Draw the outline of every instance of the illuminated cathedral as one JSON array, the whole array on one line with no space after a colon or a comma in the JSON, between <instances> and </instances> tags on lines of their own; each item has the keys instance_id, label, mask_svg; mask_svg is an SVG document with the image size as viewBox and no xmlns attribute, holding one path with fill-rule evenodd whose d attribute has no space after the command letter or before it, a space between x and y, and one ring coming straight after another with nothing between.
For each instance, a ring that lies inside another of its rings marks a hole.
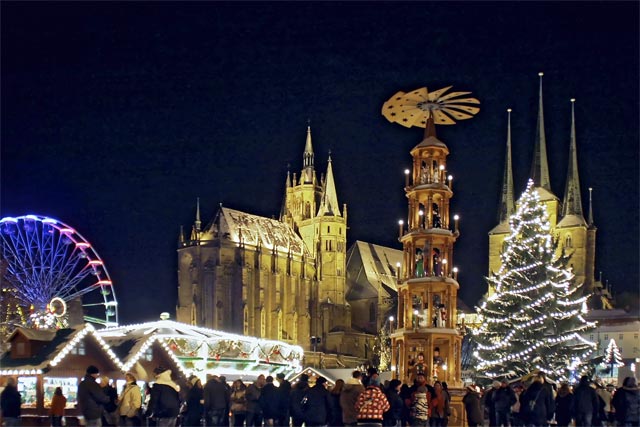
<instances>
[{"instance_id":1,"label":"illuminated cathedral","mask_svg":"<svg viewBox=\"0 0 640 427\"><path fill-rule=\"evenodd\" d=\"M315 167L311 131L308 126L301 174L287 172L284 199L279 219L258 216L221 206L209 225L202 227L199 205L196 210L196 219L189 238L180 233L178 252L178 290L177 321L268 339L280 340L301 345L317 366L328 367L357 366L368 359L374 336L361 328L352 328L352 306L345 300L347 268L347 205L339 206L330 155L325 173L318 179Z\"/></svg>"},{"instance_id":2,"label":"illuminated cathedral","mask_svg":"<svg viewBox=\"0 0 640 427\"><path fill-rule=\"evenodd\" d=\"M593 220L592 196L590 187L589 196L588 213L585 220L583 208L578 169L574 100L572 100L570 143L565 188L562 201L551 189L547 154L543 107L542 74L540 72L539 105L535 144L530 176L534 182L535 188L546 208L553 233L558 242L558 254L563 251L570 256L569 265L572 269L578 283L585 283L584 291L597 297L590 300L594 308L612 308L610 294L595 277L596 227ZM504 240L510 233L509 217L515 212L514 191L511 151L511 126L509 109L505 162L503 180L498 213L498 223L489 233L489 274L499 271L501 263L500 256L504 247ZM490 288L487 295L493 294L494 290Z\"/></svg>"}]
</instances>

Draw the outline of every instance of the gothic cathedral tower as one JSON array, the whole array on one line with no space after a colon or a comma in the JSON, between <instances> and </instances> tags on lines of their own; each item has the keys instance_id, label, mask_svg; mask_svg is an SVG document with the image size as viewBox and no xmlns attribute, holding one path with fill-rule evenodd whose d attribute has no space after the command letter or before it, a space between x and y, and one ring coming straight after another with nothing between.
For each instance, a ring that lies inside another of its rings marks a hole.
<instances>
[{"instance_id":1,"label":"gothic cathedral tower","mask_svg":"<svg viewBox=\"0 0 640 427\"><path fill-rule=\"evenodd\" d=\"M319 338L317 348L330 351L337 350L338 342L331 342L329 334L337 326L350 328L351 324L349 308L345 300L346 277L347 211L346 204L341 211L338 201L331 157L329 156L326 174L318 182L314 164L314 155L310 127L308 127L305 148L303 156L303 168L299 177L294 173L292 178L287 174L285 197L280 220L291 226L302 238L315 264L318 287L311 295L310 309L312 321L311 330L312 335Z\"/></svg>"},{"instance_id":2,"label":"gothic cathedral tower","mask_svg":"<svg viewBox=\"0 0 640 427\"><path fill-rule=\"evenodd\" d=\"M559 243L558 250L570 256L570 263L578 283L585 283L585 292L593 293L595 282L595 246L596 228L593 223L590 192L588 222L584 219L578 171L576 141L574 100L572 98L570 147L564 198L561 204L558 197L552 192L550 183L544 122L542 87L542 73L540 73L539 100L539 108L532 165L530 176L534 182L535 188L548 213L551 227ZM489 273L498 271L501 264L500 258L506 237L510 234L509 218L514 212L514 200L513 177L511 159L511 110L509 110L505 167L498 216L498 225L489 232ZM488 296L495 291L489 288Z\"/></svg>"}]
</instances>

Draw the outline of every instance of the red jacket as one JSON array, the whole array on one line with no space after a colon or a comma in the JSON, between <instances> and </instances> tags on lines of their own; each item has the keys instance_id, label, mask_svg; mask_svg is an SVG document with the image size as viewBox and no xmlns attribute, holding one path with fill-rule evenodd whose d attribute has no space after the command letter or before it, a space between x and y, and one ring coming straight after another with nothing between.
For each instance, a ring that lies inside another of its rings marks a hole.
<instances>
[{"instance_id":1,"label":"red jacket","mask_svg":"<svg viewBox=\"0 0 640 427\"><path fill-rule=\"evenodd\" d=\"M361 393L355 405L355 408L358 413L357 417L359 421L370 420L383 420L383 413L389 410L390 405L385 395L378 386L369 386Z\"/></svg>"}]
</instances>

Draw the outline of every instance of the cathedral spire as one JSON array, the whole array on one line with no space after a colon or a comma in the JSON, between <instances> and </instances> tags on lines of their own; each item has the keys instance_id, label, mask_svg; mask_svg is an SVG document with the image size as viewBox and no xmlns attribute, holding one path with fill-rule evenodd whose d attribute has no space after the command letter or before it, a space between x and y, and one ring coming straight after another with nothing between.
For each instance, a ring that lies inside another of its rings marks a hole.
<instances>
[{"instance_id":1,"label":"cathedral spire","mask_svg":"<svg viewBox=\"0 0 640 427\"><path fill-rule=\"evenodd\" d=\"M593 226L593 214L592 195L592 187L589 187L589 203L588 220L588 224L590 227Z\"/></svg>"},{"instance_id":2,"label":"cathedral spire","mask_svg":"<svg viewBox=\"0 0 640 427\"><path fill-rule=\"evenodd\" d=\"M508 220L510 216L514 213L515 209L514 201L513 184L512 159L511 152L511 109L508 109L508 118L507 137L505 163L504 170L502 190L500 201L498 217L498 224Z\"/></svg>"},{"instance_id":3,"label":"cathedral spire","mask_svg":"<svg viewBox=\"0 0 640 427\"><path fill-rule=\"evenodd\" d=\"M575 120L575 99L571 99L572 111L569 159L563 204L563 216L572 215L583 217L583 212L581 198L580 185L578 171L576 143Z\"/></svg>"},{"instance_id":4,"label":"cathedral spire","mask_svg":"<svg viewBox=\"0 0 640 427\"><path fill-rule=\"evenodd\" d=\"M195 224L194 222L195 228L195 230L199 232L201 231L201 226L200 207L200 200L198 196L197 200L196 215Z\"/></svg>"},{"instance_id":5,"label":"cathedral spire","mask_svg":"<svg viewBox=\"0 0 640 427\"><path fill-rule=\"evenodd\" d=\"M551 192L549 173L546 148L546 139L544 125L543 100L542 87L542 78L543 74L541 71L538 75L540 76L539 93L539 111L536 132L536 136L532 167L530 177L534 182L534 186L543 188Z\"/></svg>"},{"instance_id":6,"label":"cathedral spire","mask_svg":"<svg viewBox=\"0 0 640 427\"><path fill-rule=\"evenodd\" d=\"M331 154L329 153L328 163L322 196L318 212L318 216L328 215L341 216L340 212L332 169L332 163Z\"/></svg>"},{"instance_id":7,"label":"cathedral spire","mask_svg":"<svg viewBox=\"0 0 640 427\"><path fill-rule=\"evenodd\" d=\"M301 183L312 183L314 176L314 154L312 144L311 132L310 125L308 125L307 130L307 134L305 148L303 156L303 169L301 175Z\"/></svg>"}]
</instances>

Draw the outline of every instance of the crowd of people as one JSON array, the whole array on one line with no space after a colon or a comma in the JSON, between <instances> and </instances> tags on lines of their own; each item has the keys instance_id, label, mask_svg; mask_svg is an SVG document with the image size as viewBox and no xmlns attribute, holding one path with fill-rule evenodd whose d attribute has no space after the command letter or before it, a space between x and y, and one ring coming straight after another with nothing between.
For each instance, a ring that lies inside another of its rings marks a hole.
<instances>
[{"instance_id":1,"label":"crowd of people","mask_svg":"<svg viewBox=\"0 0 640 427\"><path fill-rule=\"evenodd\" d=\"M189 378L187 386L182 389L172 380L170 370L160 367L155 370L153 386L140 388L133 373L125 374L126 383L119 393L108 378L100 376L98 368L90 365L78 387L78 406L86 426L153 426L164 427L185 426L307 427L332 426L407 427L448 426L452 415L450 394L446 382L435 381L430 385L424 373L418 371L411 386L395 379L381 384L378 372L372 368L365 373L357 370L346 381L339 378L331 388L326 378L317 376L313 385L304 373L293 386L281 373L275 377L261 375L249 385L237 378L230 386L224 376L209 375L204 385L197 376ZM640 426L640 392L635 378L627 377L620 388L615 389L598 385L585 376L575 387L549 382L540 372L525 389L524 383L511 384L506 381L496 381L484 391L470 384L462 400L468 426L592 426ZM9 378L0 396L4 426L21 426L20 413L21 398L13 378ZM61 426L67 401L61 389L57 387L51 401L51 426ZM461 418L457 416L451 425L459 425Z\"/></svg>"},{"instance_id":2,"label":"crowd of people","mask_svg":"<svg viewBox=\"0 0 640 427\"><path fill-rule=\"evenodd\" d=\"M565 427L569 426L586 427L640 426L640 392L635 377L626 377L621 388L616 389L612 386L606 387L583 376L574 388L566 382L558 385L547 380L542 372L533 377L531 384L526 387L520 381L510 385L507 381L494 381L490 387L482 392L480 388L473 385L467 387L463 400L469 426L490 426L535 427L550 426Z\"/></svg>"}]
</instances>

